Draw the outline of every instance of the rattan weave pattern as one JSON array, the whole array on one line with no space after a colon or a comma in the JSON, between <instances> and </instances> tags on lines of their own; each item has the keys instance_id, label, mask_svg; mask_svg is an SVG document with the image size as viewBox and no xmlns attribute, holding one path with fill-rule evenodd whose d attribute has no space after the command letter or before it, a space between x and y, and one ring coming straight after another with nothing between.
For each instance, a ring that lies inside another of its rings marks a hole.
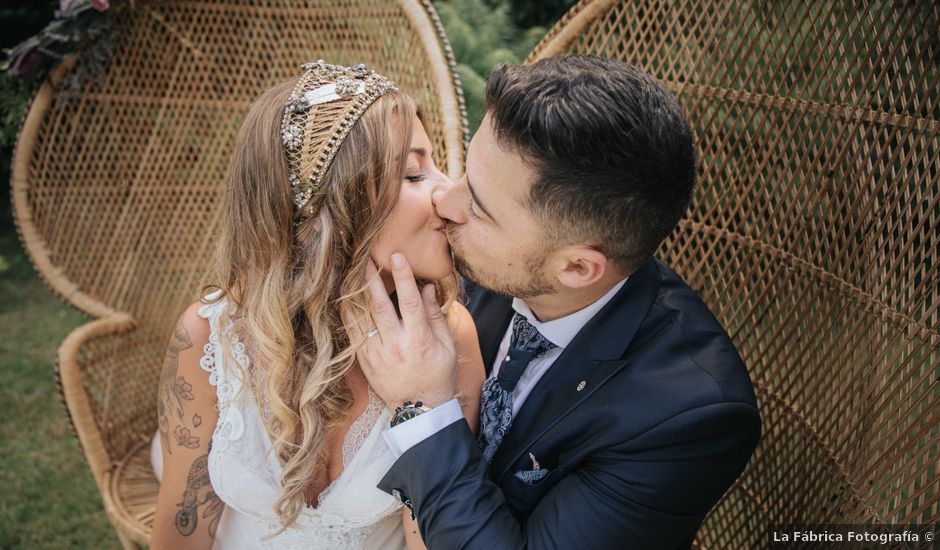
<instances>
[{"instance_id":1,"label":"rattan weave pattern","mask_svg":"<svg viewBox=\"0 0 940 550\"><path fill-rule=\"evenodd\" d=\"M698 290L731 334L751 371L764 421L764 436L747 470L705 521L696 543L707 548L751 548L767 546L770 525L788 523L935 523L940 521L940 286L940 34L940 4L929 2L662 0L584 0L574 7L530 54L528 61L566 52L591 53L632 62L664 81L677 96L694 124L703 169L691 210L660 253Z\"/></svg>"},{"instance_id":2,"label":"rattan weave pattern","mask_svg":"<svg viewBox=\"0 0 940 550\"><path fill-rule=\"evenodd\" d=\"M70 304L97 319L75 330L59 348L60 383L70 416L113 521L125 542L145 543L150 521L121 516L120 494L111 492L127 485L106 475L156 429L156 384L166 344L176 317L197 298L199 280L206 266L219 219L224 174L237 129L252 101L273 84L301 74L300 64L320 58L347 66L362 63L393 79L401 90L414 96L423 109L438 166L453 178L461 176L467 128L461 88L442 26L428 0L263 0L245 1L137 0L127 9L113 11L116 46L100 81L82 81L80 92L58 85L63 74L82 74L83 64L65 63L35 97L20 133L14 156L12 191L17 228L32 262L48 285Z\"/></svg>"}]
</instances>

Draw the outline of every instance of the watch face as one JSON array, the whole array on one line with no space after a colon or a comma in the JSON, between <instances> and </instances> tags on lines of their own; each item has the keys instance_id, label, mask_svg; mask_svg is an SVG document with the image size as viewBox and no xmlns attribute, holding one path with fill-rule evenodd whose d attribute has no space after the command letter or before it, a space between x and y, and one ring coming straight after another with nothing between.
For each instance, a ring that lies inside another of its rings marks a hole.
<instances>
[{"instance_id":1,"label":"watch face","mask_svg":"<svg viewBox=\"0 0 940 550\"><path fill-rule=\"evenodd\" d=\"M418 416L424 412L423 410L416 407L410 407L403 410L399 415L402 420L406 420L411 419Z\"/></svg>"},{"instance_id":2,"label":"watch face","mask_svg":"<svg viewBox=\"0 0 940 550\"><path fill-rule=\"evenodd\" d=\"M414 406L411 406L403 408L398 412L397 412L394 418L394 424L396 425L407 420L409 420L426 412L422 409Z\"/></svg>"}]
</instances>

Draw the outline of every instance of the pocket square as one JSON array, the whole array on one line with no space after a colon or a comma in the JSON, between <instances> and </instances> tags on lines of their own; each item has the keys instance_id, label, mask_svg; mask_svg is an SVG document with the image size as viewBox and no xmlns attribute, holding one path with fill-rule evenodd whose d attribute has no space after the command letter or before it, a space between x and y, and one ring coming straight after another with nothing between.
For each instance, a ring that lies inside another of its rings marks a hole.
<instances>
[{"instance_id":1,"label":"pocket square","mask_svg":"<svg viewBox=\"0 0 940 550\"><path fill-rule=\"evenodd\" d=\"M514 473L514 476L527 485L535 485L552 471L549 469L534 469L530 470L521 470Z\"/></svg>"}]
</instances>

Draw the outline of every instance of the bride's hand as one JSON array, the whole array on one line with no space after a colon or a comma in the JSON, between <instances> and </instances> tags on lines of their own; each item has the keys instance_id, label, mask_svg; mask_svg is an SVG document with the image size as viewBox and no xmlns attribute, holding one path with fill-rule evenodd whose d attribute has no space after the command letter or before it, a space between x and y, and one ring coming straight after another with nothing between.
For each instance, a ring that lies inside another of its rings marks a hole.
<instances>
[{"instance_id":1,"label":"bride's hand","mask_svg":"<svg viewBox=\"0 0 940 550\"><path fill-rule=\"evenodd\" d=\"M368 286L372 301L370 310L375 329L369 331L364 344L357 354L360 367L373 389L391 409L401 405L407 401L420 402L432 408L451 399L455 396L455 380L457 368L457 346L435 297L434 286L429 284L420 293L411 269L403 254L392 254L392 271L401 315L400 319L375 266L371 262L367 269Z\"/></svg>"}]
</instances>

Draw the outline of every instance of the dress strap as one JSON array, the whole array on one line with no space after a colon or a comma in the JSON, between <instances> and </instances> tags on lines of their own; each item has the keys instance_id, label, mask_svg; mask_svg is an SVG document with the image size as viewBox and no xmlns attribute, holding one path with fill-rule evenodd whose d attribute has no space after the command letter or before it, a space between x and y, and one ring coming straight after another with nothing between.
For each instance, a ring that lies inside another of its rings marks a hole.
<instances>
[{"instance_id":1,"label":"dress strap","mask_svg":"<svg viewBox=\"0 0 940 550\"><path fill-rule=\"evenodd\" d=\"M250 362L245 347L233 330L234 324L230 318L225 319L224 327L220 327L222 315L230 304L224 297L213 303L204 304L198 309L198 314L209 321L210 327L209 340L204 347L204 354L200 361L201 368L209 374L209 382L217 388L220 409L231 403L235 398L241 386L240 380L242 376L247 376L250 368ZM220 335L224 333L230 342L229 354L221 353L220 347L221 341ZM205 296L206 301L215 300L221 295L222 291L218 290ZM233 359L238 363L238 372L225 362Z\"/></svg>"},{"instance_id":2,"label":"dress strap","mask_svg":"<svg viewBox=\"0 0 940 550\"><path fill-rule=\"evenodd\" d=\"M240 381L242 377L247 375L250 363L243 344L234 333L232 319L226 318L225 326L221 328L222 315L230 305L224 297L219 299L221 289L206 296L205 301L218 300L212 303L204 304L198 309L198 314L209 321L210 333L208 341L204 347L204 353L200 361L200 366L209 376L209 383L216 387L217 403L219 416L212 440L214 449L210 455L210 462L217 465L233 441L240 439L246 428L240 406L234 406L242 385ZM219 335L223 333L228 336L226 343L230 344L225 354L221 348L222 342ZM238 363L237 367L227 363L233 360Z\"/></svg>"},{"instance_id":3,"label":"dress strap","mask_svg":"<svg viewBox=\"0 0 940 550\"><path fill-rule=\"evenodd\" d=\"M218 323L219 317L225 306L226 300L222 299L211 303L206 303L201 306L197 312L199 316L209 321L210 329L209 341L205 345L203 351L203 355L200 360L200 367L209 374L209 383L214 386L218 387L219 379L219 371L216 358L216 353L219 342L218 333ZM205 296L203 301L208 301L215 300L222 293L220 289Z\"/></svg>"}]
</instances>

